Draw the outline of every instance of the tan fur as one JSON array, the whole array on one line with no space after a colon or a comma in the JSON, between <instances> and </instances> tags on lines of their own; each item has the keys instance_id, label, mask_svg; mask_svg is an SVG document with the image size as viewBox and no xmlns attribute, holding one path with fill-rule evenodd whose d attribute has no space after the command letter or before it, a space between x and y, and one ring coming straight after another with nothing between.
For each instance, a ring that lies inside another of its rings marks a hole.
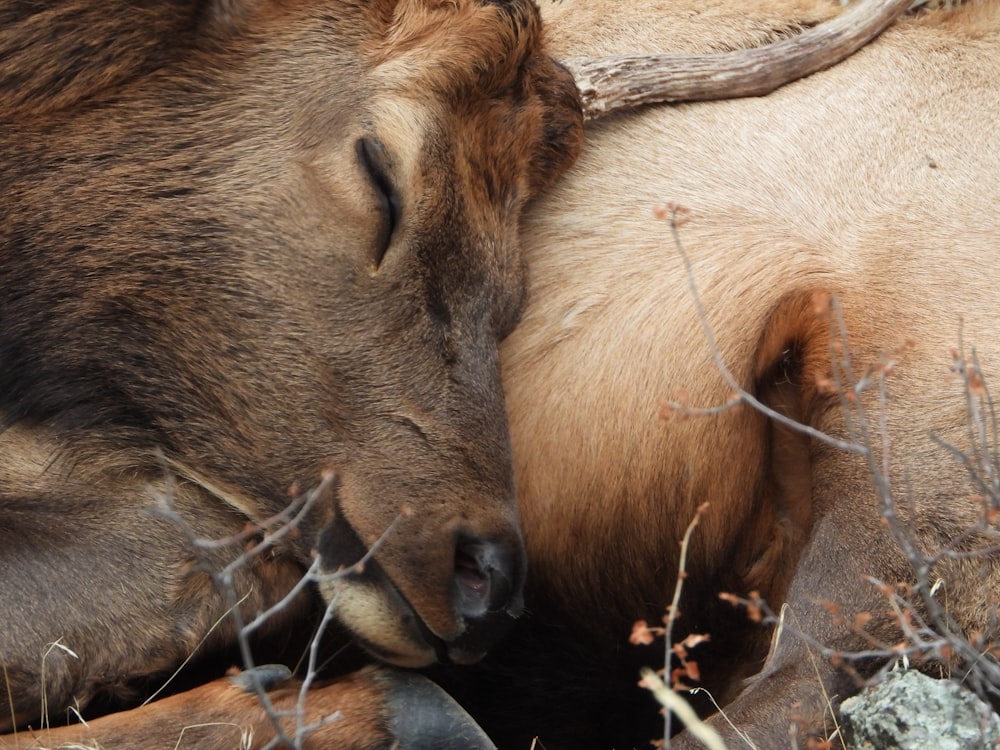
<instances>
[{"instance_id":1,"label":"tan fur","mask_svg":"<svg viewBox=\"0 0 1000 750\"><path fill-rule=\"evenodd\" d=\"M662 402L680 397L691 407L723 405L733 394L714 364L669 227L652 215L657 204L676 203L690 210L679 233L723 361L740 383L791 416L842 439L847 437L839 403L816 385L829 371L831 331L826 310L813 310L815 294L833 295L843 309L851 358L858 372L911 341L891 379L886 414L896 495L921 544L936 549L978 519L961 466L929 439L930 432L967 449L965 407L960 385L948 380L951 348L975 346L989 381L1000 382L995 261L1000 241L998 127L1000 64L1000 5L980 2L964 8L908 18L846 62L764 98L653 109L614 117L589 129L581 158L566 180L538 204L525 222L532 304L503 351L520 504L531 566L531 591L567 628L598 632L652 615L669 601L676 573L679 537L701 502L711 503L692 544L686 608L678 627L742 639L747 651L731 650L703 676L723 701L764 654L759 635L710 618L720 589L743 595L757 589L776 609L786 601L807 633L838 649L866 645L834 626L815 600L840 601L847 612L886 610L862 575L910 581L912 572L880 524L868 469L861 459L780 428L746 407L711 417L660 418ZM738 47L828 16L834 5L823 2L616 2L558 2L542 6L553 44L561 56ZM822 724L818 679L800 640L786 635L764 674L726 713L763 748L787 746L790 708L798 699L814 728ZM1000 586L1000 569L992 558L936 571L963 596L949 595L948 609L969 632L988 627L983 605ZM783 384L767 373L793 348L792 381ZM827 690L841 697L854 686L820 665Z\"/></svg>"}]
</instances>

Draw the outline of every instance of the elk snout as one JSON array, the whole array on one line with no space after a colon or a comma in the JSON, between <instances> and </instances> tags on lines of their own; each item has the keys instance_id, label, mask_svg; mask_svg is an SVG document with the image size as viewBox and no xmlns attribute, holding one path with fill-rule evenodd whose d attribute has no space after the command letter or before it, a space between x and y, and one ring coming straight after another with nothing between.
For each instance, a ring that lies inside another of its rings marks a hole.
<instances>
[{"instance_id":1,"label":"elk snout","mask_svg":"<svg viewBox=\"0 0 1000 750\"><path fill-rule=\"evenodd\" d=\"M317 550L325 577L318 582L323 595L334 607L338 619L370 653L382 660L403 667L424 667L437 661L464 664L476 663L500 639L523 610L523 592L526 564L524 545L516 526L502 525L485 534L441 530L438 546L417 543L404 526L387 536L374 556L359 564L369 551L342 512L319 535Z\"/></svg>"},{"instance_id":2,"label":"elk snout","mask_svg":"<svg viewBox=\"0 0 1000 750\"><path fill-rule=\"evenodd\" d=\"M525 555L522 543L475 540L461 540L455 549L455 588L456 612L464 620L466 627L462 635L448 645L448 656L451 662L462 664L478 661L486 652L506 631L523 610L523 588L525 573Z\"/></svg>"},{"instance_id":3,"label":"elk snout","mask_svg":"<svg viewBox=\"0 0 1000 750\"><path fill-rule=\"evenodd\" d=\"M506 544L494 542L461 542L456 551L455 564L457 611L467 619L477 619L493 612L505 611L515 616L520 613L521 601L521 550L513 550Z\"/></svg>"}]
</instances>

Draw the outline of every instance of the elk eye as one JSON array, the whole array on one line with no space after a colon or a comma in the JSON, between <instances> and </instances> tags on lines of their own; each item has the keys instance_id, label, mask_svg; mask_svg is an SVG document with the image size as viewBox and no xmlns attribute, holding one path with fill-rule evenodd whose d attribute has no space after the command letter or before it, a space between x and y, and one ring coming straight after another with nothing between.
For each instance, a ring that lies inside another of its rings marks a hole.
<instances>
[{"instance_id":1,"label":"elk eye","mask_svg":"<svg viewBox=\"0 0 1000 750\"><path fill-rule=\"evenodd\" d=\"M356 148L359 161L370 181L376 195L382 220L376 238L374 260L376 267L380 265L387 251L397 224L400 213L400 198L392 183L386 166L387 156L383 144L375 138L363 137L357 141Z\"/></svg>"}]
</instances>

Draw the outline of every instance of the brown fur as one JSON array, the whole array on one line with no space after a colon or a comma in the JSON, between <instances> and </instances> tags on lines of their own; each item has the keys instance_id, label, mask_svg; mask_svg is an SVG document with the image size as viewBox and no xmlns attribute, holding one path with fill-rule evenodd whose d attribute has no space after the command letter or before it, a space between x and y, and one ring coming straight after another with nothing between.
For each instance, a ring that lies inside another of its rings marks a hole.
<instances>
[{"instance_id":1,"label":"brown fur","mask_svg":"<svg viewBox=\"0 0 1000 750\"><path fill-rule=\"evenodd\" d=\"M327 572L351 565L400 518L365 569L324 588L343 623L374 652L397 664L422 665L447 652L460 661L475 659L519 611L524 568L496 348L521 314L524 276L517 233L521 207L569 165L580 142L581 120L572 82L544 53L536 8L529 3L251 0L141 4L68 0L50 4L0 3L0 473L0 728L32 721L104 694L120 695L139 680L174 668L198 647L210 654L234 644L234 625L224 617L228 599L201 568L217 569L241 552L238 545L196 555L187 538L225 539L287 507L290 487L314 487L327 469L337 475L298 530L271 552L238 570L232 585L246 618L284 598L318 551ZM311 611L305 595L268 626L277 635ZM158 496L169 496L186 529L155 511ZM463 57L448 57L456 37L469 45Z\"/></svg>"}]
</instances>

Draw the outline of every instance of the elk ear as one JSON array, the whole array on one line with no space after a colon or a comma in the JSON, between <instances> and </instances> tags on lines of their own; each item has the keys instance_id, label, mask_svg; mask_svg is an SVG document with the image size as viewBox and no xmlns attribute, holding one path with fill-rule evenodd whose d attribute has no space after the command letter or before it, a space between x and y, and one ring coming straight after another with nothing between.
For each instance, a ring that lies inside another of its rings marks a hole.
<instances>
[{"instance_id":1,"label":"elk ear","mask_svg":"<svg viewBox=\"0 0 1000 750\"><path fill-rule=\"evenodd\" d=\"M536 75L535 90L544 106L543 133L533 156L529 178L531 191L535 195L549 188L576 160L583 143L583 115L577 87L570 73L558 63L547 74Z\"/></svg>"}]
</instances>

